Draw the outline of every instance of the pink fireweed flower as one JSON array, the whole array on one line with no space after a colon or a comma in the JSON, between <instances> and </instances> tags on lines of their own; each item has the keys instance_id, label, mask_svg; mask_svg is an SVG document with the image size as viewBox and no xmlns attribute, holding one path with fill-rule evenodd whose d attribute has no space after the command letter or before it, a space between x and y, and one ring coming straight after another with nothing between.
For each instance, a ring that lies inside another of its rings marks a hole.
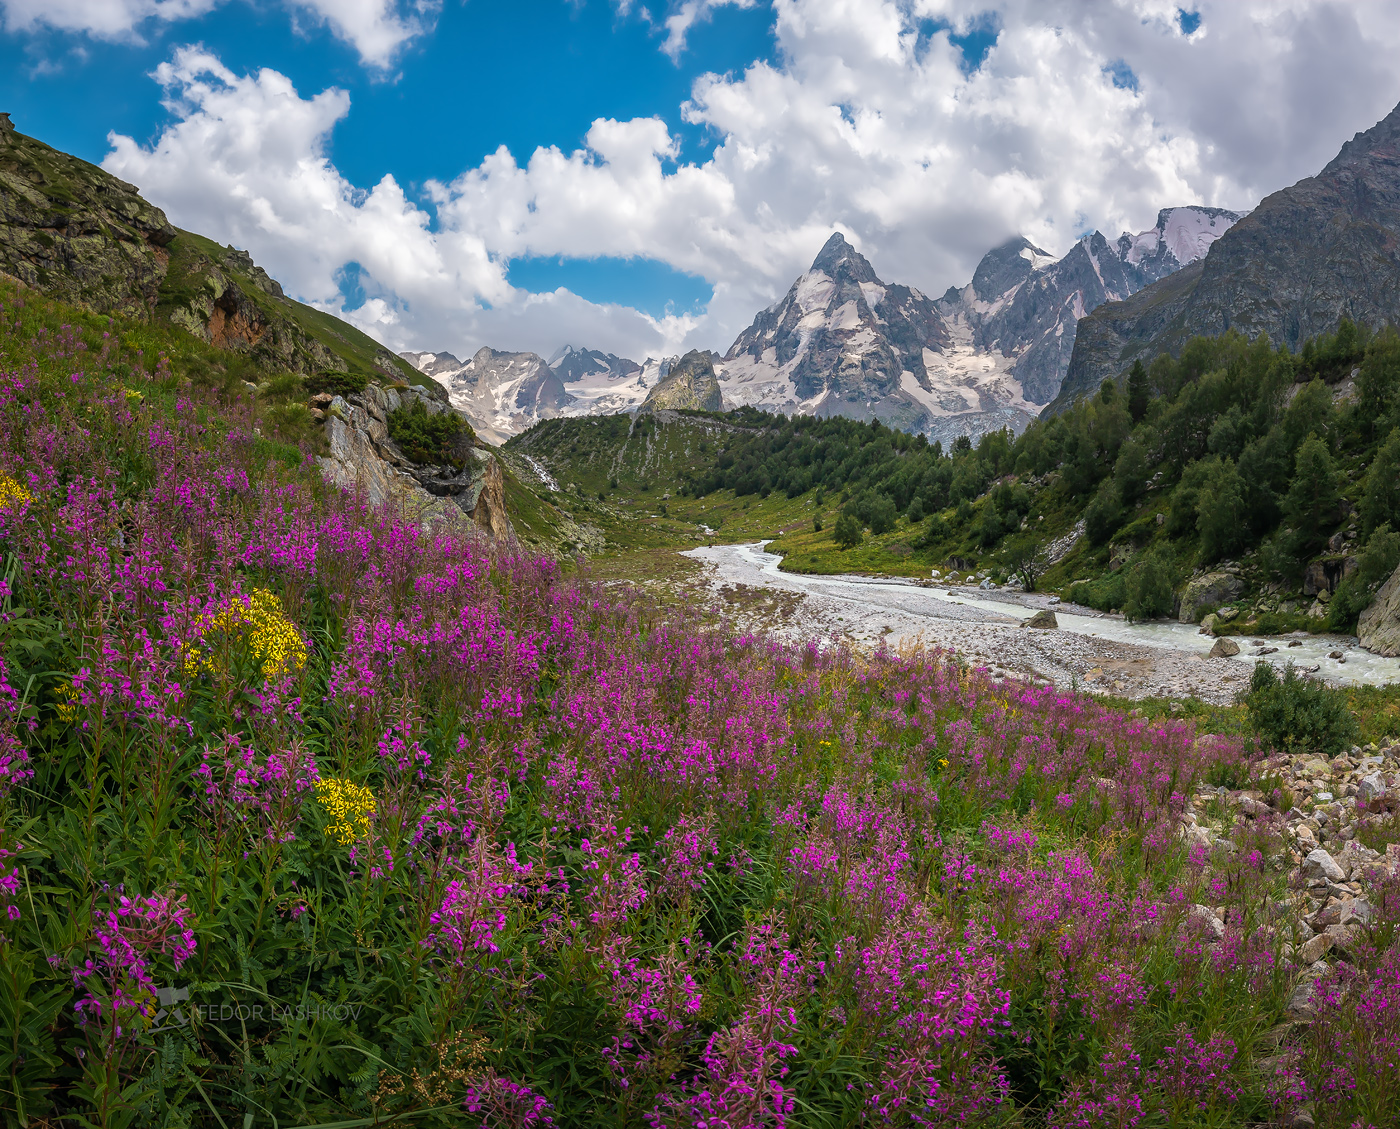
<instances>
[{"instance_id":1,"label":"pink fireweed flower","mask_svg":"<svg viewBox=\"0 0 1400 1129\"><path fill-rule=\"evenodd\" d=\"M74 1005L80 1023L99 1022L110 1027L112 1036L123 1035L124 1012L148 1016L154 997L152 962L164 956L177 971L196 951L196 942L183 896L174 900L167 896L131 897L119 892L116 897L108 897L106 906L94 906L91 928L91 945L87 959L70 966L73 982L87 993Z\"/></svg>"}]
</instances>

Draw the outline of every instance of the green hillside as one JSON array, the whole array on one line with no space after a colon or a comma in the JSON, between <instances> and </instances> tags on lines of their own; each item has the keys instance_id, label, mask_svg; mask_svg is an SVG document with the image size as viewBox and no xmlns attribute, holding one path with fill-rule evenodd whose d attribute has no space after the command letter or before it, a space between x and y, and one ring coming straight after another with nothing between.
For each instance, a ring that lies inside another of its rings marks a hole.
<instances>
[{"instance_id":1,"label":"green hillside","mask_svg":"<svg viewBox=\"0 0 1400 1129\"><path fill-rule=\"evenodd\" d=\"M327 370L379 376L436 389L436 384L362 332L331 315L294 300L245 253L172 226L162 211L141 198L138 188L16 130L0 120L0 272L48 295L93 311L169 326L223 351L248 358L259 372L308 374Z\"/></svg>"}]
</instances>

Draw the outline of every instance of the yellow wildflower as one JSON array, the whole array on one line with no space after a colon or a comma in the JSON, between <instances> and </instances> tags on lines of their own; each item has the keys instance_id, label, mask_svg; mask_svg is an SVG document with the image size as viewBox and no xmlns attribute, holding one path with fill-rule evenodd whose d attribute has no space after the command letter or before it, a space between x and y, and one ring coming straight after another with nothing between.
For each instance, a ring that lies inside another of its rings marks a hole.
<instances>
[{"instance_id":1,"label":"yellow wildflower","mask_svg":"<svg viewBox=\"0 0 1400 1129\"><path fill-rule=\"evenodd\" d=\"M32 502L33 496L26 488L10 475L5 473L0 473L0 509L8 509Z\"/></svg>"},{"instance_id":2,"label":"yellow wildflower","mask_svg":"<svg viewBox=\"0 0 1400 1129\"><path fill-rule=\"evenodd\" d=\"M260 660L263 676L268 679L305 668L307 649L296 627L286 616L277 597L266 589L258 588L248 596L234 599L227 609L214 615L201 617L194 630L201 636L218 633L241 638L255 659ZM191 646L185 651L185 670L191 675L215 670L214 660L207 650Z\"/></svg>"},{"instance_id":3,"label":"yellow wildflower","mask_svg":"<svg viewBox=\"0 0 1400 1129\"><path fill-rule=\"evenodd\" d=\"M72 722L76 716L76 709L79 693L73 686L71 681L64 681L55 686L55 696L60 700L56 707L57 715L64 721Z\"/></svg>"},{"instance_id":4,"label":"yellow wildflower","mask_svg":"<svg viewBox=\"0 0 1400 1129\"><path fill-rule=\"evenodd\" d=\"M125 398L128 402L135 401L141 401L143 398L143 393L137 390L129 389L124 389Z\"/></svg>"},{"instance_id":5,"label":"yellow wildflower","mask_svg":"<svg viewBox=\"0 0 1400 1129\"><path fill-rule=\"evenodd\" d=\"M326 833L342 845L347 846L370 831L370 817L376 809L376 803L372 793L368 788L340 778L322 778L315 785L317 798L331 820Z\"/></svg>"}]
</instances>

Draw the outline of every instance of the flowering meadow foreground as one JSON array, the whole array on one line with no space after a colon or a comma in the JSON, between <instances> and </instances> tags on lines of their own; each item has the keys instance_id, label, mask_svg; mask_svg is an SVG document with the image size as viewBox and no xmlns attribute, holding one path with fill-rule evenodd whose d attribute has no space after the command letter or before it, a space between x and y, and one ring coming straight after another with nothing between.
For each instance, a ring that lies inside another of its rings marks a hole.
<instances>
[{"instance_id":1,"label":"flowering meadow foreground","mask_svg":"<svg viewBox=\"0 0 1400 1129\"><path fill-rule=\"evenodd\" d=\"M322 486L312 466L269 434L249 397L199 385L102 322L6 290L0 317L0 521L4 731L0 768L0 1102L11 1125L835 1126L848 1124L1082 1126L1394 1125L1400 1116L1400 964L1392 948L1400 901L1384 865L1352 868L1369 912L1298 997L1306 882L1284 815L1291 803L1258 749L1101 708L1088 697L993 680L938 653L899 658L728 637L453 529L428 534ZM1249 790L1250 809L1203 830L1213 784Z\"/></svg>"}]
</instances>

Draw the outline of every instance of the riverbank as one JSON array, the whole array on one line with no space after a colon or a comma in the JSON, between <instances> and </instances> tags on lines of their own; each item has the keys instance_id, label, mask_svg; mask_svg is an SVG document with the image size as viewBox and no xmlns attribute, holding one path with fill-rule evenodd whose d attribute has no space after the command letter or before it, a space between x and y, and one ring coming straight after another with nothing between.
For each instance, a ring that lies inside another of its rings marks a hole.
<instances>
[{"instance_id":1,"label":"riverbank","mask_svg":"<svg viewBox=\"0 0 1400 1129\"><path fill-rule=\"evenodd\" d=\"M1400 682L1400 661L1369 655L1344 636L1319 636L1261 640L1262 647L1243 639L1239 657L1209 658L1214 641L1189 625L1161 622L1130 625L1121 618L1062 603L1052 596L966 587L940 588L904 579L849 576L817 576L779 571L780 558L758 543L698 547L682 554L705 566L704 582L718 595L744 588L784 594L782 619L774 621L764 611L776 601L728 601L740 630L769 630L784 638L837 637L862 646L885 645L896 649L921 645L954 650L970 662L998 673L1132 699L1148 697L1194 697L1213 704L1229 704L1247 685L1255 661L1293 662L1332 684L1378 686ZM1055 611L1058 630L1022 629L1020 621L1042 609Z\"/></svg>"}]
</instances>

